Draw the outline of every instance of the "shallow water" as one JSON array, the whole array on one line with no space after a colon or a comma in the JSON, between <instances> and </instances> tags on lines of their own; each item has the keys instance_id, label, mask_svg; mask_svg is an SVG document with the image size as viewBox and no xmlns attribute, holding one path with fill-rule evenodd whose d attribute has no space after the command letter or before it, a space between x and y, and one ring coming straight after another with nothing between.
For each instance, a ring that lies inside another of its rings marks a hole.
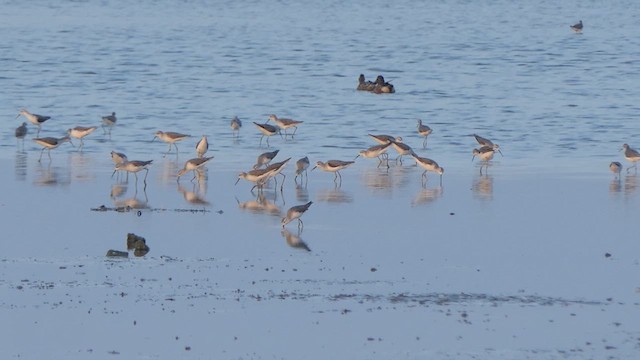
<instances>
[{"instance_id":1,"label":"shallow water","mask_svg":"<svg viewBox=\"0 0 640 360\"><path fill-rule=\"evenodd\" d=\"M0 2L2 106L6 129L0 136L0 182L5 187L0 202L4 239L0 261L0 310L7 326L1 327L2 357L104 358L119 354L128 358L340 358L537 359L632 358L639 352L637 257L638 180L635 171L615 179L607 167L611 160L626 163L618 149L626 142L636 147L640 126L635 119L639 48L632 29L638 15L637 3L575 2L384 2L357 3L161 1L146 5L97 2ZM305 186L293 183L293 161L306 155L312 162L334 158L349 160L372 143L366 133L391 133L446 168L441 187L437 175L430 174L426 188L421 185L421 171L409 160L387 167L376 168L377 160L361 159L344 171L341 187L334 184L333 175L314 170ZM291 157L283 192L272 183L258 196L243 179L234 186L238 172L249 170L259 154L267 150L252 122L265 122L271 113L304 121L293 139L272 136L269 150L281 149L276 161ZM119 119L110 136L99 129L87 137L82 153L65 143L40 162L32 124L26 142L17 146L12 132L25 118L14 119L21 107L53 117L43 125L40 136L62 136L69 127L99 125L100 116L116 111ZM203 133L209 136L212 161L198 181L175 178ZM112 175L111 150L126 152L131 159L154 159L146 181ZM474 132L500 143L504 158L497 153L486 175L479 175L479 161L471 162ZM107 249L126 250L126 233L144 236L152 250L144 258L105 259ZM393 82L398 93L380 96L354 91L360 72L372 79L380 73ZM294 221L283 232L279 219L290 206L313 200L300 234ZM178 144L180 153L162 156L168 145L152 140L156 130L183 132L194 136ZM417 117L434 129L426 150L415 130ZM245 124L236 138L228 122L237 114ZM572 34L567 25L583 18L585 34ZM103 206L108 209L130 207L132 211L93 211Z\"/></svg>"}]
</instances>

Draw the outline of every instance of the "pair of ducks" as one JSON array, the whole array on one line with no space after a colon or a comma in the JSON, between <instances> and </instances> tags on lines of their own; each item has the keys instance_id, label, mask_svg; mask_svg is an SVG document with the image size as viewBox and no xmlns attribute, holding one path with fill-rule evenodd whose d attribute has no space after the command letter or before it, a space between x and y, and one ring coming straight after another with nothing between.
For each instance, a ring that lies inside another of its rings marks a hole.
<instances>
[{"instance_id":1,"label":"pair of ducks","mask_svg":"<svg viewBox=\"0 0 640 360\"><path fill-rule=\"evenodd\" d=\"M360 74L359 79L359 83L356 90L367 91L372 92L377 94L384 93L395 93L395 89L393 85L389 82L385 82L383 75L378 75L375 82L366 81L364 74Z\"/></svg>"}]
</instances>

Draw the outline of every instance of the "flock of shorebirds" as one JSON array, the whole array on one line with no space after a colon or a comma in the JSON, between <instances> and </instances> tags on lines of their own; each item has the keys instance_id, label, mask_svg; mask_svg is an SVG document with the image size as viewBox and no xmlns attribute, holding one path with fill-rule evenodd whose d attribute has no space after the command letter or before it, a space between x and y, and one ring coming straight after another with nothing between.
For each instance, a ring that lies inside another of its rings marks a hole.
<instances>
[{"instance_id":1,"label":"flock of shorebirds","mask_svg":"<svg viewBox=\"0 0 640 360\"><path fill-rule=\"evenodd\" d=\"M342 180L340 171L352 165L358 157L378 159L378 167L383 166L389 167L389 157L387 150L392 146L398 154L394 162L402 164L404 156L411 156L424 171L421 176L422 186L426 186L428 171L440 175L440 186L444 169L436 161L419 155L399 137L382 134L368 134L377 144L359 152L353 160L339 160L317 161L311 171L317 168L324 171L334 173L334 183L339 186ZM275 163L271 163L278 154L279 150L260 153L252 170L239 173L236 184L242 179L254 183L251 192L257 187L260 192L270 179L274 179L277 187L277 174L284 177L280 188L282 192L286 176L282 172L291 158ZM32 140L42 147L39 163L46 149L51 162L51 150L69 141L73 138L80 140L79 151L84 146L83 138L94 132L98 126L85 127L79 126L67 130L67 136L61 138L49 137L38 138L42 124L52 117L35 114L22 108L16 118L23 116L37 128L37 136ZM281 118L271 114L265 123L253 122L261 135L258 146L262 146L262 141L266 136L266 144L269 148L269 138L277 134L285 138L289 137L293 138L303 121ZM209 147L207 136L203 136L196 144L196 157L186 161L183 168L177 173L177 181L188 172L193 172L194 176L191 181L195 180L198 171L214 157L205 155ZM115 166L112 176L119 172L133 173L138 181L137 173L145 169L145 183L152 160L129 160L125 154L112 151L111 156ZM483 162L480 166L480 175L485 167L486 172L495 152L502 153L498 144L476 134L471 134L479 144L479 148L472 149L473 159L478 158ZM368 81L362 73L358 80L357 90L373 92L378 94L395 92L394 86L387 82L380 74L374 82ZM174 132L157 131L152 141L157 139L169 144L167 155L174 147L177 155L178 148L176 143L190 137L190 135ZM302 225L300 216L311 207L312 202L290 208L281 223L283 227L293 220L298 220L299 231ZM640 159L640 153L625 143L622 148L625 159L632 163L627 172L632 168L637 169L637 163ZM307 156L296 161L295 182L299 176L303 182L305 175L308 179L307 169L311 165ZM118 121L115 112L101 117L103 132L109 134ZM424 138L422 146L426 149L428 137L432 132L431 128L418 119L417 124L417 133ZM243 122L235 117L229 122L234 137L238 135ZM16 138L23 141L27 134L27 123L23 122L15 131ZM610 170L618 176L623 168L621 162L610 162ZM570 27L577 32L582 31L583 26L582 21Z\"/></svg>"}]
</instances>

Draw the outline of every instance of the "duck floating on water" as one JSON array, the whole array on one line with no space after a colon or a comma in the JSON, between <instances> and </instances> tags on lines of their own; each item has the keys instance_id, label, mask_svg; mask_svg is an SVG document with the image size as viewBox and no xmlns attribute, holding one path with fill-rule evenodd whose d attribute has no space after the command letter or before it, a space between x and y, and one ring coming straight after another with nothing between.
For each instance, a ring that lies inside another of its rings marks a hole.
<instances>
[{"instance_id":1,"label":"duck floating on water","mask_svg":"<svg viewBox=\"0 0 640 360\"><path fill-rule=\"evenodd\" d=\"M359 78L359 82L357 88L357 90L363 91L367 91L372 92L377 94L384 93L395 93L395 89L393 85L388 82L385 82L383 75L378 75L375 82L366 81L364 74L360 74Z\"/></svg>"}]
</instances>

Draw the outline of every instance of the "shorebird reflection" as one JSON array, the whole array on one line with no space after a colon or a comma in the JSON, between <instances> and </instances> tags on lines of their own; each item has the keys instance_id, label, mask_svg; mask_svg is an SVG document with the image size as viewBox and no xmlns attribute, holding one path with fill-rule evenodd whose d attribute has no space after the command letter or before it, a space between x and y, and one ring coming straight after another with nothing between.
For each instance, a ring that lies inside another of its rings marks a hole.
<instances>
[{"instance_id":1,"label":"shorebird reflection","mask_svg":"<svg viewBox=\"0 0 640 360\"><path fill-rule=\"evenodd\" d=\"M275 203L271 201L266 198L264 192L259 192L255 200L245 201L247 202L241 202L236 198L237 203L239 208L243 210L247 210L254 213L262 214L266 214L276 216L281 216L281 210Z\"/></svg>"},{"instance_id":2,"label":"shorebird reflection","mask_svg":"<svg viewBox=\"0 0 640 360\"><path fill-rule=\"evenodd\" d=\"M353 197L351 194L344 191L337 185L332 189L327 189L319 190L317 194L317 199L320 201L336 203L348 203L353 202Z\"/></svg>"},{"instance_id":3,"label":"shorebird reflection","mask_svg":"<svg viewBox=\"0 0 640 360\"><path fill-rule=\"evenodd\" d=\"M186 201L191 204L196 205L205 206L209 206L210 204L209 202L200 196L196 190L196 184L193 184L193 189L190 191L181 185L179 183L177 190L181 193Z\"/></svg>"},{"instance_id":4,"label":"shorebird reflection","mask_svg":"<svg viewBox=\"0 0 640 360\"><path fill-rule=\"evenodd\" d=\"M422 188L416 195L413 200L411 204L413 206L417 206L422 205L433 202L443 195L443 187L439 186L434 188Z\"/></svg>"},{"instance_id":5,"label":"shorebird reflection","mask_svg":"<svg viewBox=\"0 0 640 360\"><path fill-rule=\"evenodd\" d=\"M311 250L305 242L300 238L299 234L295 235L285 228L283 228L281 232L281 234L285 239L288 245L293 248L304 250L308 252L312 251Z\"/></svg>"},{"instance_id":6,"label":"shorebird reflection","mask_svg":"<svg viewBox=\"0 0 640 360\"><path fill-rule=\"evenodd\" d=\"M476 176L473 181L472 188L473 193L480 199L488 200L492 200L493 196L493 181L494 179L492 175L484 175Z\"/></svg>"}]
</instances>

